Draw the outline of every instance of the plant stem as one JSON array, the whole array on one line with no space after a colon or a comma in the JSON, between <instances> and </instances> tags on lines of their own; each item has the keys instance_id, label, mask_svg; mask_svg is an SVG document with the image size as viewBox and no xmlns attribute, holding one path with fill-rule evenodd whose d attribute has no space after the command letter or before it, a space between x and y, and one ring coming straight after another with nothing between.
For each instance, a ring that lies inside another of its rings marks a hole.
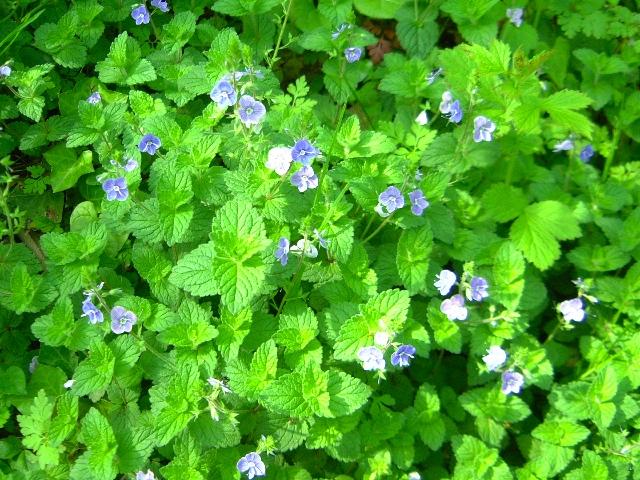
<instances>
[{"instance_id":1,"label":"plant stem","mask_svg":"<svg viewBox=\"0 0 640 480\"><path fill-rule=\"evenodd\" d=\"M384 219L384 220L369 236L362 240L363 244L367 242L377 235L382 229L390 220L391 216L388 217Z\"/></svg>"},{"instance_id":2,"label":"plant stem","mask_svg":"<svg viewBox=\"0 0 640 480\"><path fill-rule=\"evenodd\" d=\"M614 127L613 133L612 148L605 160L605 163L602 174L602 180L606 179L609 173L610 168L612 164L620 141L621 133L619 128Z\"/></svg>"},{"instance_id":3,"label":"plant stem","mask_svg":"<svg viewBox=\"0 0 640 480\"><path fill-rule=\"evenodd\" d=\"M285 28L287 24L291 6L294 0L289 0L288 3L283 21L280 29L271 59L269 62L269 65L272 66L277 59L277 57L281 44Z\"/></svg>"}]
</instances>

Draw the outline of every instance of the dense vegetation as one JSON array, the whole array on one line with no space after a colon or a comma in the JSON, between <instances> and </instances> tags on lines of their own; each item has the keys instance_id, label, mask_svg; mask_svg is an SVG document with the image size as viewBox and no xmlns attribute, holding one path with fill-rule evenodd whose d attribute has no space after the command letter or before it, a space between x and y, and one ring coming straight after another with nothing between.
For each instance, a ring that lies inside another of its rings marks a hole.
<instances>
[{"instance_id":1,"label":"dense vegetation","mask_svg":"<svg viewBox=\"0 0 640 480\"><path fill-rule=\"evenodd\" d=\"M128 0L13 0L0 3L0 213L0 478L13 480L210 479L460 479L577 480L640 479L640 147L640 17L638 0L156 0L143 4Z\"/></svg>"}]
</instances>

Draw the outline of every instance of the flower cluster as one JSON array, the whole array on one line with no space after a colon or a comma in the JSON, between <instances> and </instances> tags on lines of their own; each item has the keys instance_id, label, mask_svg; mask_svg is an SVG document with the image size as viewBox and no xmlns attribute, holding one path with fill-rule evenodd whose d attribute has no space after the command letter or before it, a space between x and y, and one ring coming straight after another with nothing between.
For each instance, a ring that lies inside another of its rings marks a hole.
<instances>
[{"instance_id":1,"label":"flower cluster","mask_svg":"<svg viewBox=\"0 0 640 480\"><path fill-rule=\"evenodd\" d=\"M131 16L137 25L147 24L151 21L151 16L145 4L144 3L135 7L131 12ZM151 0L151 5L160 11L165 13L169 11L169 6L167 0Z\"/></svg>"},{"instance_id":2,"label":"flower cluster","mask_svg":"<svg viewBox=\"0 0 640 480\"><path fill-rule=\"evenodd\" d=\"M443 115L447 116L450 121L454 123L460 123L463 117L463 112L459 100L454 100L452 93L449 91L445 91L442 95L442 100L439 106L439 110Z\"/></svg>"},{"instance_id":3,"label":"flower cluster","mask_svg":"<svg viewBox=\"0 0 640 480\"><path fill-rule=\"evenodd\" d=\"M82 316L86 316L91 324L95 325L95 324L103 322L104 318L102 311L93 302L93 297L98 295L97 291L101 290L104 284L100 283L95 289L88 290L84 292L85 298L82 304L82 309L83 313Z\"/></svg>"},{"instance_id":4,"label":"flower cluster","mask_svg":"<svg viewBox=\"0 0 640 480\"><path fill-rule=\"evenodd\" d=\"M288 263L288 257L289 253L315 259L319 253L317 248L312 244L310 240L305 238L298 240L295 245L291 245L289 240L285 237L281 237L278 242L278 245L274 253L276 259L280 261L281 265L284 266ZM327 249L327 241L320 234L317 230L314 230L321 246Z\"/></svg>"},{"instance_id":5,"label":"flower cluster","mask_svg":"<svg viewBox=\"0 0 640 480\"><path fill-rule=\"evenodd\" d=\"M386 364L384 357L384 352L376 346L362 347L358 352L358 358L363 364L363 369L367 371L384 371ZM415 347L412 345L406 344L408 345L399 345L391 356L391 362L393 366L401 367L402 368L410 365L410 360L414 358L416 351Z\"/></svg>"},{"instance_id":6,"label":"flower cluster","mask_svg":"<svg viewBox=\"0 0 640 480\"><path fill-rule=\"evenodd\" d=\"M378 203L374 209L381 217L387 217L397 210L404 207L405 201L403 194L396 186L391 186L378 195ZM421 216L426 208L430 205L421 189L416 189L408 193L412 213L417 216Z\"/></svg>"},{"instance_id":7,"label":"flower cluster","mask_svg":"<svg viewBox=\"0 0 640 480\"><path fill-rule=\"evenodd\" d=\"M249 95L242 95L238 100L238 94L235 83L247 74L254 74L259 77L263 74L249 69L245 71L226 75L219 81L214 86L210 93L210 97L220 108L225 110L230 106L238 105L237 112L239 118L242 124L248 127L259 124L266 115L266 108L264 104L253 97Z\"/></svg>"},{"instance_id":8,"label":"flower cluster","mask_svg":"<svg viewBox=\"0 0 640 480\"><path fill-rule=\"evenodd\" d=\"M301 163L301 167L292 175L290 180L292 185L298 188L298 192L304 192L309 189L314 189L318 187L319 180L311 165L312 161L321 154L320 150L314 146L306 139L301 139L296 142L292 148L280 146L274 147L269 150L265 167L281 176L287 174L293 162Z\"/></svg>"},{"instance_id":9,"label":"flower cluster","mask_svg":"<svg viewBox=\"0 0 640 480\"><path fill-rule=\"evenodd\" d=\"M503 394L508 395L512 393L519 394L524 384L524 376L520 373L512 369L510 369L503 372L501 378L501 390ZM496 345L492 345L487 350L487 354L482 357L482 359L489 372L493 372L498 370L506 363L508 356L507 352L501 347Z\"/></svg>"},{"instance_id":10,"label":"flower cluster","mask_svg":"<svg viewBox=\"0 0 640 480\"><path fill-rule=\"evenodd\" d=\"M440 311L446 315L449 320L466 320L468 313L467 307L465 305L465 298L462 294L458 293L442 301ZM463 282L464 289L467 300L479 302L488 297L488 282L483 277L473 276L469 283ZM444 269L437 275L434 285L442 296L448 295L451 289L457 283L457 277L455 273L449 270Z\"/></svg>"}]
</instances>

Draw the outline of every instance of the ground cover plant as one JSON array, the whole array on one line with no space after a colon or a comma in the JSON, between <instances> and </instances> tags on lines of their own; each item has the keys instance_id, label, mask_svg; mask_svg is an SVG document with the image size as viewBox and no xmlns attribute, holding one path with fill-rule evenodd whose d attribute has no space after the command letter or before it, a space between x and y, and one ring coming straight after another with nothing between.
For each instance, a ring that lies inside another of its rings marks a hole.
<instances>
[{"instance_id":1,"label":"ground cover plant","mask_svg":"<svg viewBox=\"0 0 640 480\"><path fill-rule=\"evenodd\" d=\"M130 0L14 1L0 2L0 208L3 218L0 251L0 477L13 480L76 479L434 479L640 479L640 179L639 2L630 0L154 0L142 4Z\"/></svg>"}]
</instances>

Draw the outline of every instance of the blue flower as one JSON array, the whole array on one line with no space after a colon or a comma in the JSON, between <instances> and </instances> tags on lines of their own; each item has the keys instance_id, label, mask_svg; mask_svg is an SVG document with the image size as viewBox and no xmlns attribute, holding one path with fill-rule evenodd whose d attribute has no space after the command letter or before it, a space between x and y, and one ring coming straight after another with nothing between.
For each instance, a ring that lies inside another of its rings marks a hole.
<instances>
[{"instance_id":1,"label":"blue flower","mask_svg":"<svg viewBox=\"0 0 640 480\"><path fill-rule=\"evenodd\" d=\"M509 8L506 10L506 14L509 19L511 23L517 27L521 26L523 22L523 18L524 8Z\"/></svg>"},{"instance_id":2,"label":"blue flower","mask_svg":"<svg viewBox=\"0 0 640 480\"><path fill-rule=\"evenodd\" d=\"M163 0L151 0L150 4L163 12L167 12L169 11L169 7L167 1Z\"/></svg>"},{"instance_id":3,"label":"blue flower","mask_svg":"<svg viewBox=\"0 0 640 480\"><path fill-rule=\"evenodd\" d=\"M210 94L211 99L216 102L218 106L222 108L226 108L235 104L237 100L237 95L236 91L233 86L230 82L225 80L221 80L215 85Z\"/></svg>"},{"instance_id":4,"label":"blue flower","mask_svg":"<svg viewBox=\"0 0 640 480\"><path fill-rule=\"evenodd\" d=\"M290 244L289 240L285 237L281 237L278 242L278 247L275 252L275 256L280 262L282 266L286 265L288 261L288 255L290 248Z\"/></svg>"},{"instance_id":5,"label":"blue flower","mask_svg":"<svg viewBox=\"0 0 640 480\"><path fill-rule=\"evenodd\" d=\"M463 113L460 104L461 103L457 100L454 101L452 94L448 91L444 91L442 95L442 101L439 106L439 109L442 114L448 117L449 120L455 123L459 123L463 117Z\"/></svg>"},{"instance_id":6,"label":"blue flower","mask_svg":"<svg viewBox=\"0 0 640 480\"><path fill-rule=\"evenodd\" d=\"M139 471L136 474L135 480L155 480L155 476L152 470L147 470L147 472Z\"/></svg>"},{"instance_id":7,"label":"blue flower","mask_svg":"<svg viewBox=\"0 0 640 480\"><path fill-rule=\"evenodd\" d=\"M412 359L416 352L415 346L410 345L402 345L392 354L391 361L392 365L402 367L410 366L410 359Z\"/></svg>"},{"instance_id":8,"label":"blue flower","mask_svg":"<svg viewBox=\"0 0 640 480\"><path fill-rule=\"evenodd\" d=\"M150 16L146 6L143 4L132 10L131 16L135 21L136 25L148 24L150 20Z\"/></svg>"},{"instance_id":9,"label":"blue flower","mask_svg":"<svg viewBox=\"0 0 640 480\"><path fill-rule=\"evenodd\" d=\"M473 138L476 143L484 141L489 142L493 140L493 133L496 129L496 125L492 121L486 117L482 116L477 116L474 120L474 129Z\"/></svg>"},{"instance_id":10,"label":"blue flower","mask_svg":"<svg viewBox=\"0 0 640 480\"><path fill-rule=\"evenodd\" d=\"M513 393L518 394L524 384L524 379L523 375L517 372L513 371L505 371L502 376L502 382L501 391L506 395Z\"/></svg>"},{"instance_id":11,"label":"blue flower","mask_svg":"<svg viewBox=\"0 0 640 480\"><path fill-rule=\"evenodd\" d=\"M581 151L579 155L580 159L584 162L587 163L594 156L595 152L592 145L588 143Z\"/></svg>"},{"instance_id":12,"label":"blue flower","mask_svg":"<svg viewBox=\"0 0 640 480\"><path fill-rule=\"evenodd\" d=\"M466 295L467 299L475 301L481 301L489 296L487 291L488 285L487 281L482 277L473 277L470 282L470 287L466 291Z\"/></svg>"},{"instance_id":13,"label":"blue flower","mask_svg":"<svg viewBox=\"0 0 640 480\"><path fill-rule=\"evenodd\" d=\"M103 190L106 192L108 201L118 200L119 201L124 201L128 198L129 194L127 185L126 180L122 177L114 179L107 179L102 185Z\"/></svg>"},{"instance_id":14,"label":"blue flower","mask_svg":"<svg viewBox=\"0 0 640 480\"><path fill-rule=\"evenodd\" d=\"M260 455L256 452L252 452L239 459L237 463L237 470L241 473L246 473L249 480L257 476L266 476L266 469L265 465L261 459Z\"/></svg>"},{"instance_id":15,"label":"blue flower","mask_svg":"<svg viewBox=\"0 0 640 480\"><path fill-rule=\"evenodd\" d=\"M117 334L121 334L125 332L131 332L133 325L137 323L137 316L132 312L128 310L121 306L115 306L111 312L111 317L112 321L111 326L113 333Z\"/></svg>"},{"instance_id":16,"label":"blue flower","mask_svg":"<svg viewBox=\"0 0 640 480\"><path fill-rule=\"evenodd\" d=\"M574 144L570 137L564 140L555 144L552 152L568 151L572 150L574 148Z\"/></svg>"},{"instance_id":17,"label":"blue flower","mask_svg":"<svg viewBox=\"0 0 640 480\"><path fill-rule=\"evenodd\" d=\"M291 180L291 184L297 187L300 192L304 192L308 189L313 189L317 188L318 184L318 178L313 171L312 167L308 166L302 166L296 173L292 175Z\"/></svg>"},{"instance_id":18,"label":"blue flower","mask_svg":"<svg viewBox=\"0 0 640 480\"><path fill-rule=\"evenodd\" d=\"M463 296L459 294L455 294L450 298L445 300L441 303L440 310L443 313L447 316L449 320L466 320L468 313L467 309L465 306L465 301Z\"/></svg>"},{"instance_id":19,"label":"blue flower","mask_svg":"<svg viewBox=\"0 0 640 480\"><path fill-rule=\"evenodd\" d=\"M344 55L348 63L354 63L358 61L361 57L362 53L362 49L359 47L349 47L344 50Z\"/></svg>"},{"instance_id":20,"label":"blue flower","mask_svg":"<svg viewBox=\"0 0 640 480\"><path fill-rule=\"evenodd\" d=\"M306 166L310 165L312 160L320 154L320 151L315 147L306 139L302 139L297 141L291 151L291 156L293 160L298 162Z\"/></svg>"},{"instance_id":21,"label":"blue flower","mask_svg":"<svg viewBox=\"0 0 640 480\"><path fill-rule=\"evenodd\" d=\"M404 206L405 202L404 198L401 192L398 188L394 186L389 186L386 190L379 194L378 198L379 204L385 208L388 214L389 214L400 208Z\"/></svg>"},{"instance_id":22,"label":"blue flower","mask_svg":"<svg viewBox=\"0 0 640 480\"><path fill-rule=\"evenodd\" d=\"M91 324L102 323L104 319L103 314L97 306L93 304L89 296L83 301L82 306L83 316L86 316Z\"/></svg>"},{"instance_id":23,"label":"blue flower","mask_svg":"<svg viewBox=\"0 0 640 480\"><path fill-rule=\"evenodd\" d=\"M411 210L413 214L417 216L422 216L423 212L429 205L429 203L424 196L422 190L417 189L409 193L409 197L411 204Z\"/></svg>"},{"instance_id":24,"label":"blue flower","mask_svg":"<svg viewBox=\"0 0 640 480\"><path fill-rule=\"evenodd\" d=\"M363 369L368 371L377 370L384 370L385 366L385 361L383 357L383 353L377 347L371 346L369 347L365 347L360 349L358 353L358 357L363 363Z\"/></svg>"},{"instance_id":25,"label":"blue flower","mask_svg":"<svg viewBox=\"0 0 640 480\"><path fill-rule=\"evenodd\" d=\"M262 120L266 113L266 108L262 103L247 95L243 95L239 100L240 107L238 111L241 122L246 126L258 124Z\"/></svg>"},{"instance_id":26,"label":"blue flower","mask_svg":"<svg viewBox=\"0 0 640 480\"><path fill-rule=\"evenodd\" d=\"M328 248L328 241L323 236L324 231L321 232L314 228L313 232L315 237L318 239L320 246L326 249Z\"/></svg>"},{"instance_id":27,"label":"blue flower","mask_svg":"<svg viewBox=\"0 0 640 480\"><path fill-rule=\"evenodd\" d=\"M436 275L436 281L434 285L439 291L441 295L447 295L457 280L456 274L449 270L443 269L440 273Z\"/></svg>"},{"instance_id":28,"label":"blue flower","mask_svg":"<svg viewBox=\"0 0 640 480\"><path fill-rule=\"evenodd\" d=\"M308 240L303 238L298 241L295 245L291 246L290 252L299 255L303 255L310 258L316 258L318 255L318 251L316 247Z\"/></svg>"},{"instance_id":29,"label":"blue flower","mask_svg":"<svg viewBox=\"0 0 640 480\"><path fill-rule=\"evenodd\" d=\"M140 152L147 153L151 155L155 155L156 151L162 146L161 142L159 138L152 134L145 134L142 138L138 146Z\"/></svg>"},{"instance_id":30,"label":"blue flower","mask_svg":"<svg viewBox=\"0 0 640 480\"><path fill-rule=\"evenodd\" d=\"M138 167L138 163L136 160L132 159L128 159L126 163L123 167L123 168L126 172L130 172L134 170Z\"/></svg>"},{"instance_id":31,"label":"blue flower","mask_svg":"<svg viewBox=\"0 0 640 480\"><path fill-rule=\"evenodd\" d=\"M87 99L86 101L91 104L97 104L101 102L101 96L99 92L93 92Z\"/></svg>"},{"instance_id":32,"label":"blue flower","mask_svg":"<svg viewBox=\"0 0 640 480\"><path fill-rule=\"evenodd\" d=\"M507 357L507 353L499 346L491 346L487 351L487 355L483 356L482 359L486 366L489 371L494 371L501 367L506 361Z\"/></svg>"},{"instance_id":33,"label":"blue flower","mask_svg":"<svg viewBox=\"0 0 640 480\"><path fill-rule=\"evenodd\" d=\"M336 31L332 32L331 36L333 40L335 40L339 37L341 33L347 30L352 28L352 25L351 25L347 23L341 23L343 24L339 25Z\"/></svg>"},{"instance_id":34,"label":"blue flower","mask_svg":"<svg viewBox=\"0 0 640 480\"><path fill-rule=\"evenodd\" d=\"M579 322L583 321L585 316L585 312L583 308L583 301L579 298L575 298L568 300L564 301L559 304L558 308L562 315L565 321L570 322L572 321Z\"/></svg>"},{"instance_id":35,"label":"blue flower","mask_svg":"<svg viewBox=\"0 0 640 480\"><path fill-rule=\"evenodd\" d=\"M0 78L7 77L12 73L12 70L10 66L8 65L4 65L0 66Z\"/></svg>"}]
</instances>

